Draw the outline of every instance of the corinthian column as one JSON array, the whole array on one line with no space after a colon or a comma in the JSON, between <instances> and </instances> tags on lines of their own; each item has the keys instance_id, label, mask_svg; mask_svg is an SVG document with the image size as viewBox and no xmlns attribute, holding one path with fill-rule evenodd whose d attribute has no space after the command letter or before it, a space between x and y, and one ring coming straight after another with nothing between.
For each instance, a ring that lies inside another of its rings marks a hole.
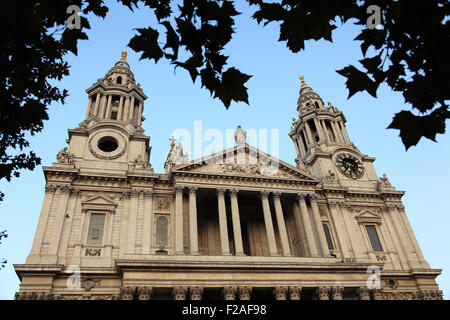
<instances>
[{"instance_id":1,"label":"corinthian column","mask_svg":"<svg viewBox=\"0 0 450 320\"><path fill-rule=\"evenodd\" d=\"M316 226L316 231L318 235L320 245L322 253L324 257L330 256L330 254L328 246L323 229L322 223L316 200L316 195L311 195L310 198L314 221Z\"/></svg>"},{"instance_id":2,"label":"corinthian column","mask_svg":"<svg viewBox=\"0 0 450 320\"><path fill-rule=\"evenodd\" d=\"M261 196L263 211L266 230L269 249L269 252L271 256L273 256L277 255L277 249L274 231L271 214L270 207L268 199L268 192L266 191L262 191L260 196Z\"/></svg>"},{"instance_id":3,"label":"corinthian column","mask_svg":"<svg viewBox=\"0 0 450 320\"><path fill-rule=\"evenodd\" d=\"M228 231L226 214L225 199L224 197L225 189L217 189L218 205L219 225L220 233L221 245L222 255L229 255L230 253L228 235Z\"/></svg>"},{"instance_id":4,"label":"corinthian column","mask_svg":"<svg viewBox=\"0 0 450 320\"><path fill-rule=\"evenodd\" d=\"M104 119L110 119L111 117L111 107L112 95L108 95L106 110L106 115L105 113Z\"/></svg>"},{"instance_id":5,"label":"corinthian column","mask_svg":"<svg viewBox=\"0 0 450 320\"><path fill-rule=\"evenodd\" d=\"M184 254L183 241L183 186L176 186L175 189L175 254Z\"/></svg>"},{"instance_id":6,"label":"corinthian column","mask_svg":"<svg viewBox=\"0 0 450 320\"><path fill-rule=\"evenodd\" d=\"M305 194L300 193L299 195L298 193L298 198L300 209L302 219L306 235L307 243L309 249L312 257L318 257L320 256L315 242L313 230L308 210L305 201ZM300 233L300 229L299 227L299 231Z\"/></svg>"},{"instance_id":7,"label":"corinthian column","mask_svg":"<svg viewBox=\"0 0 450 320\"><path fill-rule=\"evenodd\" d=\"M285 220L284 217L280 200L280 197L281 193L279 192L275 192L274 195L274 203L278 227L284 256L290 256L292 255L290 250L289 241L287 236L287 232L285 224Z\"/></svg>"},{"instance_id":8,"label":"corinthian column","mask_svg":"<svg viewBox=\"0 0 450 320\"><path fill-rule=\"evenodd\" d=\"M120 96L119 107L118 113L117 120L122 120L123 118L124 102L124 96Z\"/></svg>"},{"instance_id":9,"label":"corinthian column","mask_svg":"<svg viewBox=\"0 0 450 320\"><path fill-rule=\"evenodd\" d=\"M129 111L128 115L129 119L127 119L131 121L133 120L134 112L135 96L133 96L135 95L131 96L131 99L129 104L128 105L128 113Z\"/></svg>"},{"instance_id":10,"label":"corinthian column","mask_svg":"<svg viewBox=\"0 0 450 320\"><path fill-rule=\"evenodd\" d=\"M231 206L232 212L233 234L234 232L235 254L238 255L244 255L242 239L241 228L240 223L239 210L237 196L238 190L233 188L230 192Z\"/></svg>"},{"instance_id":11,"label":"corinthian column","mask_svg":"<svg viewBox=\"0 0 450 320\"><path fill-rule=\"evenodd\" d=\"M197 219L197 213L196 196L196 192L198 188L198 187L194 186L190 186L189 189L189 223L190 249L190 253L193 255L197 255L199 254L198 249L198 242Z\"/></svg>"}]
</instances>

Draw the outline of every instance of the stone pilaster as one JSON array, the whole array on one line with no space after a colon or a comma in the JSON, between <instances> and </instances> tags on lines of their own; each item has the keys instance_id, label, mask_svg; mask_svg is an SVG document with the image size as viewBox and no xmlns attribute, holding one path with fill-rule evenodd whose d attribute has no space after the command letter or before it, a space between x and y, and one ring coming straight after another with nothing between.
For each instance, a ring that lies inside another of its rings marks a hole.
<instances>
[{"instance_id":1,"label":"stone pilaster","mask_svg":"<svg viewBox=\"0 0 450 320\"><path fill-rule=\"evenodd\" d=\"M184 254L183 237L183 192L184 186L176 186L175 189L175 254Z\"/></svg>"}]
</instances>

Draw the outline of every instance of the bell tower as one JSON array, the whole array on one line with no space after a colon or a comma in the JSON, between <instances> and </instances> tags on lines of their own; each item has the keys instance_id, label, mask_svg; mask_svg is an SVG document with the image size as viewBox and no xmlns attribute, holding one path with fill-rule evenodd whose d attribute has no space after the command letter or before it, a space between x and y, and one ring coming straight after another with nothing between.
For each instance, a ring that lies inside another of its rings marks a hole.
<instances>
[{"instance_id":1,"label":"bell tower","mask_svg":"<svg viewBox=\"0 0 450 320\"><path fill-rule=\"evenodd\" d=\"M290 135L297 152L296 162L298 167L306 169L319 178L328 182L338 182L343 186L361 186L362 181L369 186L376 186L378 180L373 165L375 158L362 154L351 141L346 129L346 120L344 114L329 102L325 105L322 99L306 82L303 76L300 76L301 84L300 95L297 102L298 117L293 119Z\"/></svg>"},{"instance_id":2,"label":"bell tower","mask_svg":"<svg viewBox=\"0 0 450 320\"><path fill-rule=\"evenodd\" d=\"M143 135L144 131L141 125L145 119L142 115L144 106L144 102L147 98L139 84L136 84L134 76L127 61L127 52L123 50L120 58L104 77L99 79L86 90L88 97L88 104L84 121L80 123L78 128L69 130L69 148L68 152L75 168L87 171L102 169L122 174L127 171L131 171L136 167L153 171L150 164L150 137Z\"/></svg>"}]
</instances>

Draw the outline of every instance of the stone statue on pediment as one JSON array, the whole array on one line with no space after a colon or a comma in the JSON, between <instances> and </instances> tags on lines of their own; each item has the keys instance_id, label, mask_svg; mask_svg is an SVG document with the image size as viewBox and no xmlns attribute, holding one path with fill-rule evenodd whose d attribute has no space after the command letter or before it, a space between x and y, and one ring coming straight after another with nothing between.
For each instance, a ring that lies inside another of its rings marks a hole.
<instances>
[{"instance_id":1,"label":"stone statue on pediment","mask_svg":"<svg viewBox=\"0 0 450 320\"><path fill-rule=\"evenodd\" d=\"M246 136L247 132L242 129L240 125L239 124L235 132L234 137L236 142L238 146L241 146L245 144L246 142Z\"/></svg>"},{"instance_id":2,"label":"stone statue on pediment","mask_svg":"<svg viewBox=\"0 0 450 320\"><path fill-rule=\"evenodd\" d=\"M56 157L58 163L63 164L72 164L73 160L73 155L68 152L68 148L66 147L63 148L63 149L59 151Z\"/></svg>"}]
</instances>

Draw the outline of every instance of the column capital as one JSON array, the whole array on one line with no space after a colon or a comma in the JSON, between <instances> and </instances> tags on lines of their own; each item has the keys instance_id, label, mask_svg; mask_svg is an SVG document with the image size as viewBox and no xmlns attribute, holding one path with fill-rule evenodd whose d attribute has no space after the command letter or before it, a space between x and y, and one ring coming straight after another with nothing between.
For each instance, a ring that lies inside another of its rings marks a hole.
<instances>
[{"instance_id":1,"label":"column capital","mask_svg":"<svg viewBox=\"0 0 450 320\"><path fill-rule=\"evenodd\" d=\"M138 287L137 290L138 300L150 300L151 298L152 293L153 289L152 287L148 287L144 286L145 287Z\"/></svg>"},{"instance_id":2,"label":"column capital","mask_svg":"<svg viewBox=\"0 0 450 320\"><path fill-rule=\"evenodd\" d=\"M282 193L281 191L274 191L273 193L273 197L276 198L278 198L279 199Z\"/></svg>"},{"instance_id":3,"label":"column capital","mask_svg":"<svg viewBox=\"0 0 450 320\"><path fill-rule=\"evenodd\" d=\"M198 186L188 186L189 192L189 193L193 193L195 194L198 189Z\"/></svg>"},{"instance_id":4,"label":"column capital","mask_svg":"<svg viewBox=\"0 0 450 320\"><path fill-rule=\"evenodd\" d=\"M233 196L237 196L237 195L239 191L240 190L236 188L232 188L231 190L230 188L230 194Z\"/></svg>"},{"instance_id":5,"label":"column capital","mask_svg":"<svg viewBox=\"0 0 450 320\"><path fill-rule=\"evenodd\" d=\"M308 195L310 199L310 200L315 201L317 200L317 195L315 194L310 194Z\"/></svg>"},{"instance_id":6,"label":"column capital","mask_svg":"<svg viewBox=\"0 0 450 320\"><path fill-rule=\"evenodd\" d=\"M173 288L172 292L172 296L174 300L185 300L186 298L187 288L185 287L177 286Z\"/></svg>"},{"instance_id":7,"label":"column capital","mask_svg":"<svg viewBox=\"0 0 450 320\"><path fill-rule=\"evenodd\" d=\"M265 190L261 190L260 192L260 196L263 200L265 198L267 199L269 195L269 191Z\"/></svg>"},{"instance_id":8,"label":"column capital","mask_svg":"<svg viewBox=\"0 0 450 320\"><path fill-rule=\"evenodd\" d=\"M370 290L366 287L361 287L356 289L355 289L354 293L356 297L357 297L361 300L370 300Z\"/></svg>"},{"instance_id":9,"label":"column capital","mask_svg":"<svg viewBox=\"0 0 450 320\"><path fill-rule=\"evenodd\" d=\"M306 193L297 193L297 200L305 200L308 194Z\"/></svg>"},{"instance_id":10,"label":"column capital","mask_svg":"<svg viewBox=\"0 0 450 320\"><path fill-rule=\"evenodd\" d=\"M189 292L190 300L201 300L202 298L203 293L204 289L203 287L196 286L194 287L189 287Z\"/></svg>"},{"instance_id":11,"label":"column capital","mask_svg":"<svg viewBox=\"0 0 450 320\"><path fill-rule=\"evenodd\" d=\"M302 287L298 286L292 286L288 288L289 299L292 300L299 300L301 299L301 295Z\"/></svg>"},{"instance_id":12,"label":"column capital","mask_svg":"<svg viewBox=\"0 0 450 320\"><path fill-rule=\"evenodd\" d=\"M221 197L223 197L224 196L226 192L226 188L217 188L216 191L217 195Z\"/></svg>"},{"instance_id":13,"label":"column capital","mask_svg":"<svg viewBox=\"0 0 450 320\"><path fill-rule=\"evenodd\" d=\"M249 286L245 286L243 287L239 287L239 292L238 292L240 301L241 300L250 300L251 293L252 289L253 288Z\"/></svg>"},{"instance_id":14,"label":"column capital","mask_svg":"<svg viewBox=\"0 0 450 320\"><path fill-rule=\"evenodd\" d=\"M237 292L237 287L233 286L226 286L228 287L224 287L222 291L222 295L223 295L225 300L235 300L236 290Z\"/></svg>"},{"instance_id":15,"label":"column capital","mask_svg":"<svg viewBox=\"0 0 450 320\"><path fill-rule=\"evenodd\" d=\"M144 198L152 198L154 194L155 193L151 190L147 190L149 191L143 191Z\"/></svg>"},{"instance_id":16,"label":"column capital","mask_svg":"<svg viewBox=\"0 0 450 320\"><path fill-rule=\"evenodd\" d=\"M274 295L276 300L286 300L286 296L288 291L288 287L280 286L278 286L274 288L273 293Z\"/></svg>"},{"instance_id":17,"label":"column capital","mask_svg":"<svg viewBox=\"0 0 450 320\"><path fill-rule=\"evenodd\" d=\"M318 287L317 289L316 287L315 293L316 297L320 300L329 300L330 290L330 288L328 287Z\"/></svg>"},{"instance_id":18,"label":"column capital","mask_svg":"<svg viewBox=\"0 0 450 320\"><path fill-rule=\"evenodd\" d=\"M332 287L331 290L331 295L333 300L343 300L343 295L344 287L340 286L336 287Z\"/></svg>"},{"instance_id":19,"label":"column capital","mask_svg":"<svg viewBox=\"0 0 450 320\"><path fill-rule=\"evenodd\" d=\"M184 190L185 186L183 185L175 185L174 188L174 193L177 194L181 193L182 194Z\"/></svg>"}]
</instances>

